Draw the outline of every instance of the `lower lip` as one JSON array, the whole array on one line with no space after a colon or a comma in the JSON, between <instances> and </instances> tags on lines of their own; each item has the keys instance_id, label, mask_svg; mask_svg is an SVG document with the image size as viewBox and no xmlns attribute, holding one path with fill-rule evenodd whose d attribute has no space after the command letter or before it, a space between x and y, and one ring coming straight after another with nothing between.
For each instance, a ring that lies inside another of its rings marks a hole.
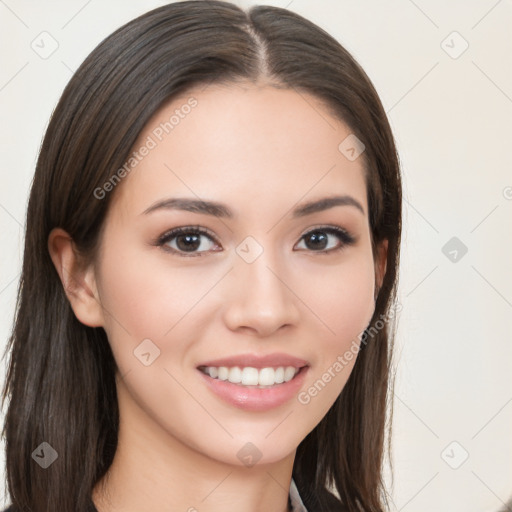
<instances>
[{"instance_id":1,"label":"lower lip","mask_svg":"<svg viewBox=\"0 0 512 512\"><path fill-rule=\"evenodd\" d=\"M240 409L251 411L265 411L279 406L287 402L297 394L303 384L307 372L310 367L302 367L294 378L287 382L281 384L277 384L270 388L265 388L249 387L232 383L213 378L197 369L209 387L215 394L226 402Z\"/></svg>"}]
</instances>

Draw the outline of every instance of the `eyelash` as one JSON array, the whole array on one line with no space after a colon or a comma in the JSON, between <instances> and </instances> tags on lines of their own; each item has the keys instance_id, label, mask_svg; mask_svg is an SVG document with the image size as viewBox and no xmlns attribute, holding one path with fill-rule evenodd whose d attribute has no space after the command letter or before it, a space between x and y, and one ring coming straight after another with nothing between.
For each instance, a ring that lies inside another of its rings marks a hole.
<instances>
[{"instance_id":1,"label":"eyelash","mask_svg":"<svg viewBox=\"0 0 512 512\"><path fill-rule=\"evenodd\" d=\"M168 252L185 257L200 257L211 251L192 252L188 253L167 247L166 244L173 239L182 234L188 234L203 235L211 239L215 244L219 245L214 235L210 232L199 226L189 226L176 228L166 232L156 239L153 244ZM299 242L308 236L314 233L319 232L335 235L341 242L341 246L325 250L308 250L317 254L328 254L340 251L346 247L354 244L357 240L345 230L336 226L320 226L312 229L301 236Z\"/></svg>"}]
</instances>

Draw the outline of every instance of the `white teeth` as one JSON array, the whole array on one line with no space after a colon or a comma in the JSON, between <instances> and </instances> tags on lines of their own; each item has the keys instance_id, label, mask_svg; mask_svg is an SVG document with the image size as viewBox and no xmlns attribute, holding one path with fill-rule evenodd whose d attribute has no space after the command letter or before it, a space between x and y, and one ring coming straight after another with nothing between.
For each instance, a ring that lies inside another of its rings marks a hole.
<instances>
[{"instance_id":1,"label":"white teeth","mask_svg":"<svg viewBox=\"0 0 512 512\"><path fill-rule=\"evenodd\" d=\"M229 369L226 367L219 367L218 370L218 379L221 380L227 380L229 375ZM209 367L206 369L211 371L211 368L216 368L214 367ZM216 378L210 374L210 376L214 378Z\"/></svg>"},{"instance_id":2,"label":"white teeth","mask_svg":"<svg viewBox=\"0 0 512 512\"><path fill-rule=\"evenodd\" d=\"M287 367L284 372L284 381L287 382L292 379L295 375L295 368L293 367Z\"/></svg>"},{"instance_id":3,"label":"white teeth","mask_svg":"<svg viewBox=\"0 0 512 512\"><path fill-rule=\"evenodd\" d=\"M229 370L228 381L232 383L241 383L242 379L242 372L240 368L238 367L234 367Z\"/></svg>"},{"instance_id":4,"label":"white teeth","mask_svg":"<svg viewBox=\"0 0 512 512\"><path fill-rule=\"evenodd\" d=\"M259 371L258 382L259 385L272 385L276 383L275 376L276 371L272 368L264 368Z\"/></svg>"},{"instance_id":5,"label":"white teeth","mask_svg":"<svg viewBox=\"0 0 512 512\"><path fill-rule=\"evenodd\" d=\"M281 366L276 368L270 367L259 369L252 367L234 367L230 368L226 367L207 367L202 370L212 378L216 378L220 380L227 380L232 383L247 386L268 387L292 380L300 369L292 366L284 367Z\"/></svg>"},{"instance_id":6,"label":"white teeth","mask_svg":"<svg viewBox=\"0 0 512 512\"><path fill-rule=\"evenodd\" d=\"M284 377L285 371L283 367L280 367L275 370L275 382L278 383L283 383L284 381Z\"/></svg>"},{"instance_id":7,"label":"white teeth","mask_svg":"<svg viewBox=\"0 0 512 512\"><path fill-rule=\"evenodd\" d=\"M241 383L244 385L258 385L259 377L259 373L257 369L255 368L250 367L246 367L242 370L242 374ZM229 372L231 373L234 369L233 369Z\"/></svg>"}]
</instances>

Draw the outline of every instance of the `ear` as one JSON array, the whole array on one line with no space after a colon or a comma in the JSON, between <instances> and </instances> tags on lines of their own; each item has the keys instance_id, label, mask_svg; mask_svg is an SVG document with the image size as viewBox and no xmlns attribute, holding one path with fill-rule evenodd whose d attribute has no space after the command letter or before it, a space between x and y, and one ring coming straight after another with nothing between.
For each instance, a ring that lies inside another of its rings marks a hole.
<instances>
[{"instance_id":1,"label":"ear","mask_svg":"<svg viewBox=\"0 0 512 512\"><path fill-rule=\"evenodd\" d=\"M377 297L379 291L382 286L387 267L388 241L389 240L385 239L379 243L377 247L377 257L375 263L375 297Z\"/></svg>"},{"instance_id":2,"label":"ear","mask_svg":"<svg viewBox=\"0 0 512 512\"><path fill-rule=\"evenodd\" d=\"M48 238L48 249L54 265L58 273L68 299L77 319L82 323L91 327L103 326L103 312L97 290L93 264L86 266L81 263L80 256L72 239L67 232L60 228L54 228Z\"/></svg>"}]
</instances>

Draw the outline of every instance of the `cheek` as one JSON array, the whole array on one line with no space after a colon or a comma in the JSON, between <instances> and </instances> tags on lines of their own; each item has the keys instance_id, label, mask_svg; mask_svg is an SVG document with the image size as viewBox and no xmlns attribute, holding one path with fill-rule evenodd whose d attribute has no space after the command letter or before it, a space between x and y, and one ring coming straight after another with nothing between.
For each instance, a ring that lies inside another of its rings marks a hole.
<instances>
[{"instance_id":1,"label":"cheek","mask_svg":"<svg viewBox=\"0 0 512 512\"><path fill-rule=\"evenodd\" d=\"M226 273L226 269L207 265L173 264L170 256L157 254L155 249L151 257L139 250L118 252L116 244L112 243L109 252L105 251L101 262L100 277L100 296L104 307L105 329L116 361L122 375L133 370L132 378L141 371L150 374L136 356L149 351L155 358L150 368L188 367L190 346L203 337L203 326L209 323L216 308L212 301L215 294L210 292ZM140 385L144 387L148 384L144 380ZM126 241L122 246L130 247ZM217 307L221 300L217 297Z\"/></svg>"},{"instance_id":2,"label":"cheek","mask_svg":"<svg viewBox=\"0 0 512 512\"><path fill-rule=\"evenodd\" d=\"M318 266L303 270L303 275L308 276L303 282L302 289L299 296L303 299L304 303L317 319L322 335L321 339L324 349L340 349L361 333L367 326L371 319L374 309L374 274L372 258L364 254L354 252L350 259L339 264L322 268Z\"/></svg>"},{"instance_id":3,"label":"cheek","mask_svg":"<svg viewBox=\"0 0 512 512\"><path fill-rule=\"evenodd\" d=\"M333 286L332 290L327 293L331 325L339 340L344 343L348 340L352 340L362 331L366 328L371 319L374 309L374 300L373 275L366 267L354 269L343 275L341 280Z\"/></svg>"},{"instance_id":4,"label":"cheek","mask_svg":"<svg viewBox=\"0 0 512 512\"><path fill-rule=\"evenodd\" d=\"M356 363L361 336L371 320L374 310L374 269L371 254L360 252L355 252L341 264L321 269L310 268L302 293L308 299L304 301L315 316L311 315L310 331L316 347L314 368L298 398L299 403L305 406L315 421L320 421L344 387ZM318 326L316 330L312 329L313 321Z\"/></svg>"},{"instance_id":5,"label":"cheek","mask_svg":"<svg viewBox=\"0 0 512 512\"><path fill-rule=\"evenodd\" d=\"M111 251L104 254L101 265L101 281L100 294L104 308L111 313L111 318L107 319L108 327L115 330L122 326L133 338L151 338L160 339L170 330L198 303L215 281L217 273L190 267L186 268L171 267L165 257L153 258L140 251L132 251L116 252L114 246Z\"/></svg>"}]
</instances>

